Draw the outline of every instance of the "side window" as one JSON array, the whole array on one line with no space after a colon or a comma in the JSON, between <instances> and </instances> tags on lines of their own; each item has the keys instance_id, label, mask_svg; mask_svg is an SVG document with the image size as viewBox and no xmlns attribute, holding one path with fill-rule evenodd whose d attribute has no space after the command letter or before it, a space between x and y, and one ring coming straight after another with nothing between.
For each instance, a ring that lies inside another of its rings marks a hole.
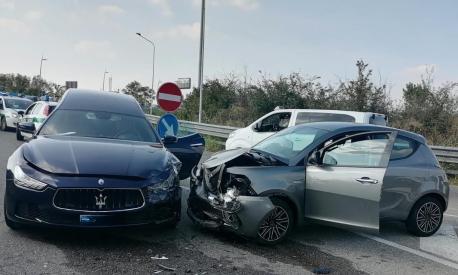
<instances>
[{"instance_id":1,"label":"side window","mask_svg":"<svg viewBox=\"0 0 458 275\"><path fill-rule=\"evenodd\" d=\"M296 119L296 125L307 123L316 122L330 121L343 122L355 122L355 118L352 116L344 114L323 113L303 112L299 112Z\"/></svg>"},{"instance_id":2,"label":"side window","mask_svg":"<svg viewBox=\"0 0 458 275\"><path fill-rule=\"evenodd\" d=\"M370 167L383 167L386 163L386 148L388 144L390 135L389 133L369 133L355 136L339 141L326 149L323 156L323 164L331 166L347 166Z\"/></svg>"},{"instance_id":3,"label":"side window","mask_svg":"<svg viewBox=\"0 0 458 275\"><path fill-rule=\"evenodd\" d=\"M32 105L28 107L25 113L25 115L30 115L31 114L33 109L36 105L37 104L32 104Z\"/></svg>"},{"instance_id":4,"label":"side window","mask_svg":"<svg viewBox=\"0 0 458 275\"><path fill-rule=\"evenodd\" d=\"M257 130L259 132L276 132L284 129L288 127L291 116L291 112L287 112L283 113L276 113L269 116L262 120L260 125Z\"/></svg>"},{"instance_id":5,"label":"side window","mask_svg":"<svg viewBox=\"0 0 458 275\"><path fill-rule=\"evenodd\" d=\"M410 139L400 136L398 136L395 140L391 154L390 159L391 160L397 160L406 158L412 155L416 150L418 146L418 143Z\"/></svg>"},{"instance_id":6,"label":"side window","mask_svg":"<svg viewBox=\"0 0 458 275\"><path fill-rule=\"evenodd\" d=\"M32 115L35 115L39 113L43 104L39 103L37 103L31 112Z\"/></svg>"}]
</instances>

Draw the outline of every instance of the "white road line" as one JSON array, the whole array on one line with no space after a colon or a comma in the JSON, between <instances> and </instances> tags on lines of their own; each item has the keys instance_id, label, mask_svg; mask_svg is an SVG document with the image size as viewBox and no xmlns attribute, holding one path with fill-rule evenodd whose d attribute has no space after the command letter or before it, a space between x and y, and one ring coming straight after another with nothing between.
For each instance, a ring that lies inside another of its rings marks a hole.
<instances>
[{"instance_id":1,"label":"white road line","mask_svg":"<svg viewBox=\"0 0 458 275\"><path fill-rule=\"evenodd\" d=\"M407 247L391 241L386 240L382 238L367 234L366 233L354 232L356 234L370 239L378 242L398 249L424 258L447 266L458 270L458 263L453 262L430 254L425 252Z\"/></svg>"},{"instance_id":2,"label":"white road line","mask_svg":"<svg viewBox=\"0 0 458 275\"><path fill-rule=\"evenodd\" d=\"M181 102L181 96L168 94L163 93L159 93L158 98L159 99L170 101Z\"/></svg>"},{"instance_id":3,"label":"white road line","mask_svg":"<svg viewBox=\"0 0 458 275\"><path fill-rule=\"evenodd\" d=\"M427 252L449 259L453 261L458 261L458 237L453 226L451 225L442 225L440 229L433 236L420 238L420 249Z\"/></svg>"}]
</instances>

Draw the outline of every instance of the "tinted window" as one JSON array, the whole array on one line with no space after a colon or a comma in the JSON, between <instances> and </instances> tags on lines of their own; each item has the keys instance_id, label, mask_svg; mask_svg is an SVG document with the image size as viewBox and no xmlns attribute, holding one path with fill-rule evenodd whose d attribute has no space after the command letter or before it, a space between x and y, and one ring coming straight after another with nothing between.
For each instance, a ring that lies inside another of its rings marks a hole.
<instances>
[{"instance_id":1,"label":"tinted window","mask_svg":"<svg viewBox=\"0 0 458 275\"><path fill-rule=\"evenodd\" d=\"M7 98L9 99L5 99L5 106L6 108L17 109L22 109L24 110L28 108L32 103L32 101L23 99L15 99Z\"/></svg>"},{"instance_id":2,"label":"tinted window","mask_svg":"<svg viewBox=\"0 0 458 275\"><path fill-rule=\"evenodd\" d=\"M54 109L55 109L56 105L48 105L49 110L48 108L48 114L51 114Z\"/></svg>"},{"instance_id":3,"label":"tinted window","mask_svg":"<svg viewBox=\"0 0 458 275\"><path fill-rule=\"evenodd\" d=\"M93 111L65 110L61 110L57 109L48 119L43 126L39 134L42 135L68 135L86 137L104 138L126 140L149 142L159 142L152 128L145 118L114 113Z\"/></svg>"},{"instance_id":4,"label":"tinted window","mask_svg":"<svg viewBox=\"0 0 458 275\"><path fill-rule=\"evenodd\" d=\"M287 112L288 113L276 113L269 116L263 119L260 126L257 130L257 131L262 132L276 132L284 129L288 127L291 116L291 113Z\"/></svg>"},{"instance_id":5,"label":"tinted window","mask_svg":"<svg viewBox=\"0 0 458 275\"><path fill-rule=\"evenodd\" d=\"M393 145L393 148L391 153L390 160L394 160L401 159L408 157L414 153L418 146L418 144L414 141L407 138L402 137L398 136L395 141Z\"/></svg>"},{"instance_id":6,"label":"tinted window","mask_svg":"<svg viewBox=\"0 0 458 275\"><path fill-rule=\"evenodd\" d=\"M348 166L371 167L379 167L383 165L383 157L385 154L385 150L389 140L389 134L364 134L362 135L354 136L339 142L333 145L324 152L323 164L335 166Z\"/></svg>"},{"instance_id":7,"label":"tinted window","mask_svg":"<svg viewBox=\"0 0 458 275\"><path fill-rule=\"evenodd\" d=\"M296 125L307 123L316 122L336 121L337 122L355 122L355 118L352 116L344 114L322 113L304 112L300 112L297 116L296 121Z\"/></svg>"},{"instance_id":8,"label":"tinted window","mask_svg":"<svg viewBox=\"0 0 458 275\"><path fill-rule=\"evenodd\" d=\"M387 125L384 115L377 115L373 114L375 115L370 116L369 121L370 124L385 126Z\"/></svg>"}]
</instances>

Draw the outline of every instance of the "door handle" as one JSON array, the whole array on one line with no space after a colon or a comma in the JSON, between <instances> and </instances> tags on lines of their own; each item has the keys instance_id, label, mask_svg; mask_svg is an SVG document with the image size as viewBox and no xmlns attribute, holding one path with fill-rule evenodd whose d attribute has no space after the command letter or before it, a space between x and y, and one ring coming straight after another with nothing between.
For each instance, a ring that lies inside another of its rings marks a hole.
<instances>
[{"instance_id":1,"label":"door handle","mask_svg":"<svg viewBox=\"0 0 458 275\"><path fill-rule=\"evenodd\" d=\"M190 147L196 147L203 146L203 143L194 143L196 144L191 144Z\"/></svg>"},{"instance_id":2,"label":"door handle","mask_svg":"<svg viewBox=\"0 0 458 275\"><path fill-rule=\"evenodd\" d=\"M354 179L357 181L361 183L362 184L377 184L378 182L378 180L369 178L370 177L361 177L363 178Z\"/></svg>"}]
</instances>

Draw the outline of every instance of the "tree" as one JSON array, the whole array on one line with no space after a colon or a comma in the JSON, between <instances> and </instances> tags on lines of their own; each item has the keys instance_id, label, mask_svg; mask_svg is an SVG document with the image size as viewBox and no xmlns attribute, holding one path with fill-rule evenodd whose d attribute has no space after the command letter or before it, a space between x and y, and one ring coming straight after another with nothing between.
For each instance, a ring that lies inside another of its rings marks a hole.
<instances>
[{"instance_id":1,"label":"tree","mask_svg":"<svg viewBox=\"0 0 458 275\"><path fill-rule=\"evenodd\" d=\"M126 85L126 87L121 91L124 93L133 96L139 103L141 107L145 110L147 110L151 104L152 100L153 100L152 95L152 90L147 86L142 86L140 82L136 81L133 81Z\"/></svg>"}]
</instances>

